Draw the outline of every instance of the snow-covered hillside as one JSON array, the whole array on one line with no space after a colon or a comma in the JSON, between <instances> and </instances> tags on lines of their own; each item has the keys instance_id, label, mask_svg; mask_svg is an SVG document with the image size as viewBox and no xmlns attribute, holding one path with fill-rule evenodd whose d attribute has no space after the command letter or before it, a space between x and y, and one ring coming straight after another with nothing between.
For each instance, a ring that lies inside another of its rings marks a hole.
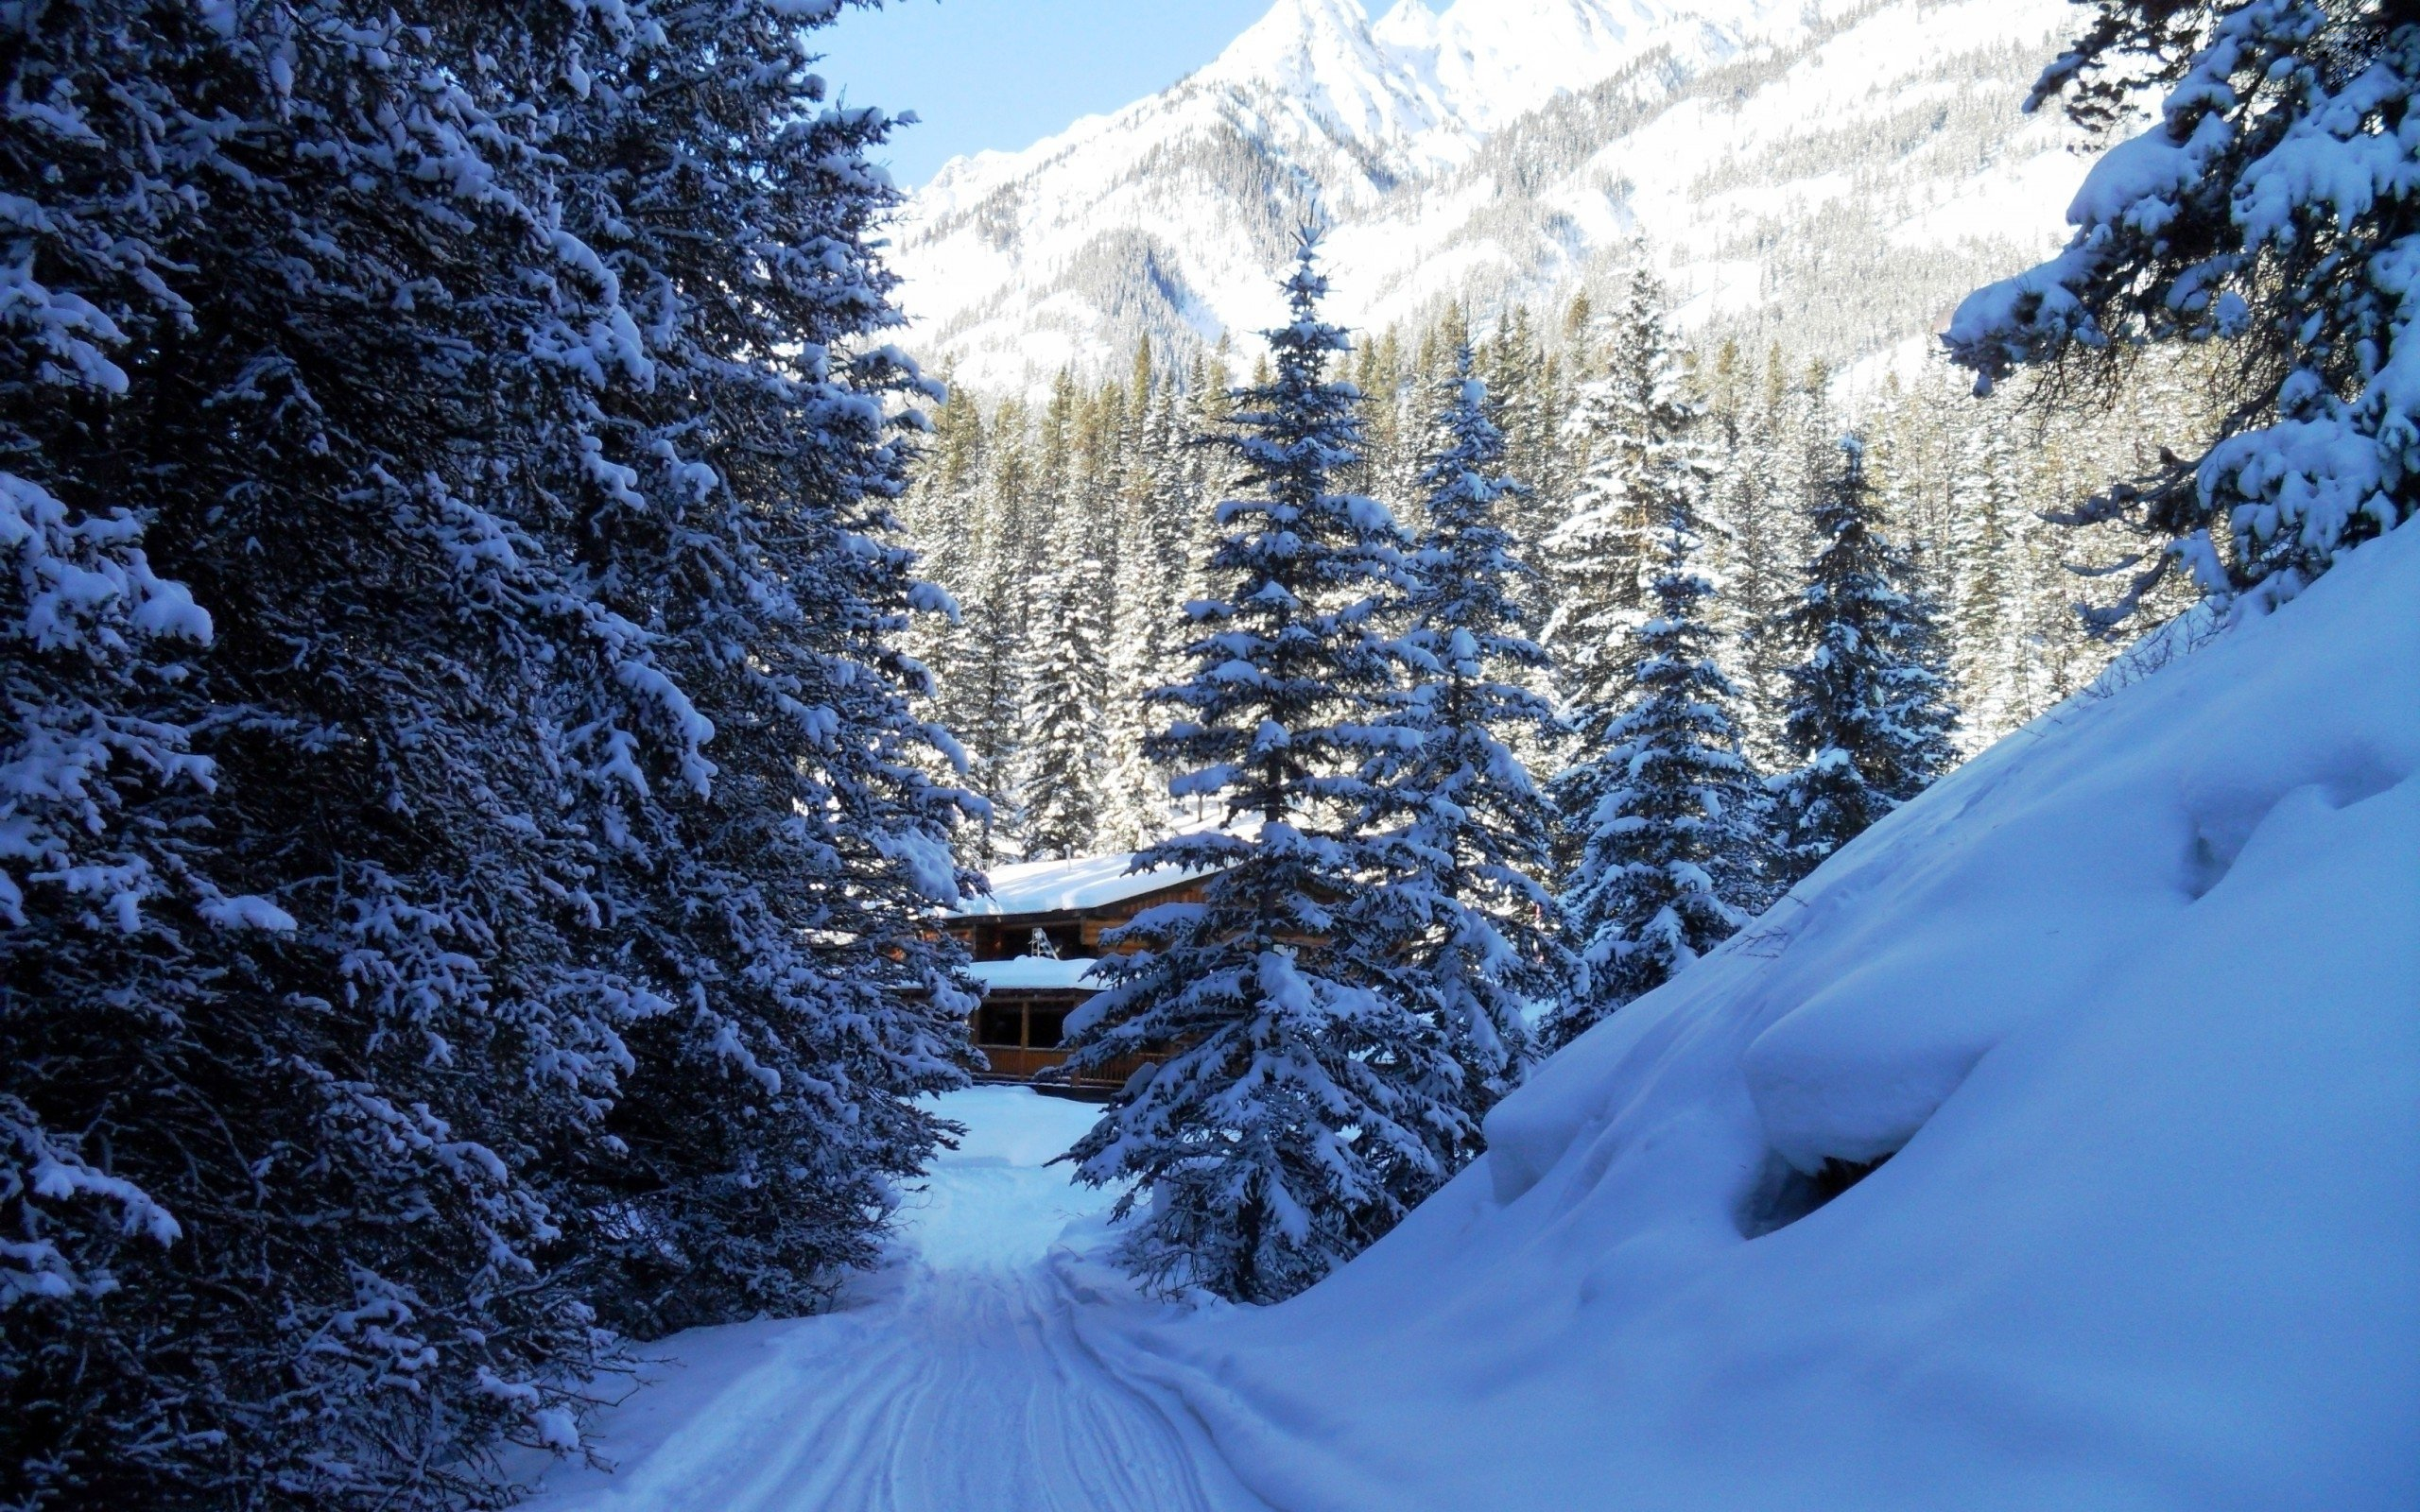
<instances>
[{"instance_id":1,"label":"snow-covered hillside","mask_svg":"<svg viewBox=\"0 0 2420 1512\"><path fill-rule=\"evenodd\" d=\"M2017 113L2022 92L2075 20L2062 0L1880 0L1803 9L1767 0L1457 0L1441 13L1406 0L1373 24L1357 0L1283 0L1213 63L1167 91L1018 152L954 161L909 205L895 252L918 348L980 389L1029 387L1064 365L1107 366L1145 335L1175 347L1268 324L1278 309L1272 280L1301 225L1327 225L1342 316L1369 327L1465 299L1480 312L1559 301L1645 242L1688 304L1684 316L1760 335L1772 312L1789 311L1793 346L1842 359L1928 330L1964 288L2030 262L2054 246L2058 212L2083 171L2068 127Z\"/></svg>"},{"instance_id":2,"label":"snow-covered hillside","mask_svg":"<svg viewBox=\"0 0 2420 1512\"><path fill-rule=\"evenodd\" d=\"M2001 744L1851 845L1742 937L1573 1045L1489 1120L1490 1154L1357 1262L1297 1301L1098 1340L1126 1373L1180 1391L1262 1497L1293 1512L1383 1508L2264 1509L2387 1512L2420 1504L2420 531L2410 526L2354 556L2296 603L2106 698L2081 698ZM1857 1167L1889 1161L1822 1206Z\"/></svg>"}]
</instances>

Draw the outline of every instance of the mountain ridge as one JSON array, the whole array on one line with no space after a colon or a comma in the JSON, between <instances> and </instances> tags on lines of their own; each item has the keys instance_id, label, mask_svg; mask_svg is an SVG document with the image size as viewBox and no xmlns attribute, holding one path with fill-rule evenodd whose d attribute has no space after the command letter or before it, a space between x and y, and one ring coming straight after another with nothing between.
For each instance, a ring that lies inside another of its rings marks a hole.
<instances>
[{"instance_id":1,"label":"mountain ridge","mask_svg":"<svg viewBox=\"0 0 2420 1512\"><path fill-rule=\"evenodd\" d=\"M1302 226L1325 227L1340 317L1360 327L1418 319L1459 299L1483 322L1517 303L1553 303L1646 256L1672 284L1685 325L1766 340L1789 306L1812 317L1794 344L1841 363L1919 339L1963 286L2005 273L2056 245L2061 207L2083 170L2073 128L2017 111L2024 88L2064 38L2068 8L2058 0L1867 0L1788 13L1768 0L1615 6L1606 0L1458 0L1441 12L1403 0L1374 23L1357 0L1281 0L1212 62L1164 92L1083 121L1023 151L953 160L905 208L895 246L916 350L978 389L1035 391L1064 367L1098 372L1127 361L1139 338L1177 352L1270 323L1278 312L1273 281Z\"/></svg>"}]
</instances>

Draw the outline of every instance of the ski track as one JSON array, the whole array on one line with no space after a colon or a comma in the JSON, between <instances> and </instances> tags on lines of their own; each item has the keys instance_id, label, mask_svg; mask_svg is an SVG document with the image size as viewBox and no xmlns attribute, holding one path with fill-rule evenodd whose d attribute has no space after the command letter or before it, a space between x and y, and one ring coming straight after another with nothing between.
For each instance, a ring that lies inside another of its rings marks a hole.
<instances>
[{"instance_id":1,"label":"ski track","mask_svg":"<svg viewBox=\"0 0 2420 1512\"><path fill-rule=\"evenodd\" d=\"M622 1454L612 1475L575 1470L557 1478L523 1512L1270 1512L1238 1482L1197 1421L1172 1400L1121 1377L1083 1339L1078 1312L1115 1314L1125 1304L1080 1295L1043 1245L1013 1235L986 1257L966 1237L1036 1222L1056 1232L1049 1203L1066 1190L1062 1177L988 1163L936 1172L922 1216L929 1251L894 1270L885 1295L851 1310L769 1328L745 1356L675 1367L675 1377L697 1370L667 1434ZM649 1411L645 1389L624 1410ZM1115 1328L1113 1316L1083 1322Z\"/></svg>"},{"instance_id":2,"label":"ski track","mask_svg":"<svg viewBox=\"0 0 2420 1512\"><path fill-rule=\"evenodd\" d=\"M1078 1334L1068 1285L1048 1268L941 1270L916 1265L894 1300L804 1324L768 1349L769 1358L732 1381L660 1445L591 1490L538 1503L549 1512L1266 1512L1266 1505L1243 1490L1195 1424L1110 1372Z\"/></svg>"}]
</instances>

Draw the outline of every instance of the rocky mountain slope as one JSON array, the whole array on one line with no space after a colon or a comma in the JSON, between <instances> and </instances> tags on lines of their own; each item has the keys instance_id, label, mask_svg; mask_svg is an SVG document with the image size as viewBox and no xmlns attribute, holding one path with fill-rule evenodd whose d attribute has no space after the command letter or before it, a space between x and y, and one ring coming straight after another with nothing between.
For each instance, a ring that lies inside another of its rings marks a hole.
<instances>
[{"instance_id":1,"label":"rocky mountain slope","mask_svg":"<svg viewBox=\"0 0 2420 1512\"><path fill-rule=\"evenodd\" d=\"M895 249L918 349L979 389L1028 388L1060 369L1120 362L1141 335L1176 349L1268 323L1277 310L1272 279L1302 225L1326 227L1342 317L1374 327L1464 299L1482 322L1515 303L1556 304L1643 253L1664 268L1690 323L1842 361L1924 335L1965 288L2033 260L2057 243L2061 208L2085 166L2071 128L2017 112L2025 87L2078 18L2061 0L1866 0L1798 9L1769 0L1458 0L1441 13L1406 0L1374 23L1356 0L1282 0L1212 64L1165 92L1015 153L988 153L950 163L908 208Z\"/></svg>"}]
</instances>

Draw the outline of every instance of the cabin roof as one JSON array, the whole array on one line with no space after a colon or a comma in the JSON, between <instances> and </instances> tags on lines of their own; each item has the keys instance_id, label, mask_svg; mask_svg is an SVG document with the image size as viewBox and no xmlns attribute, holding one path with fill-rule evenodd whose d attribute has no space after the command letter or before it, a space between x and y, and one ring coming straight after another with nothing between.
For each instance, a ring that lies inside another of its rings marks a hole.
<instances>
[{"instance_id":1,"label":"cabin roof","mask_svg":"<svg viewBox=\"0 0 2420 1512\"><path fill-rule=\"evenodd\" d=\"M1211 870L1162 868L1140 872L1131 871L1134 858L1130 852L1019 864L994 868L989 875L993 892L988 897L969 897L948 918L1008 917L1078 911L1105 907L1159 891L1174 888L1212 874Z\"/></svg>"},{"instance_id":2,"label":"cabin roof","mask_svg":"<svg viewBox=\"0 0 2420 1512\"><path fill-rule=\"evenodd\" d=\"M1089 974L1098 962L1092 958L1059 958L1028 955L1012 959L971 962L964 969L988 989L1060 990L1090 992L1098 990L1106 985Z\"/></svg>"}]
</instances>

